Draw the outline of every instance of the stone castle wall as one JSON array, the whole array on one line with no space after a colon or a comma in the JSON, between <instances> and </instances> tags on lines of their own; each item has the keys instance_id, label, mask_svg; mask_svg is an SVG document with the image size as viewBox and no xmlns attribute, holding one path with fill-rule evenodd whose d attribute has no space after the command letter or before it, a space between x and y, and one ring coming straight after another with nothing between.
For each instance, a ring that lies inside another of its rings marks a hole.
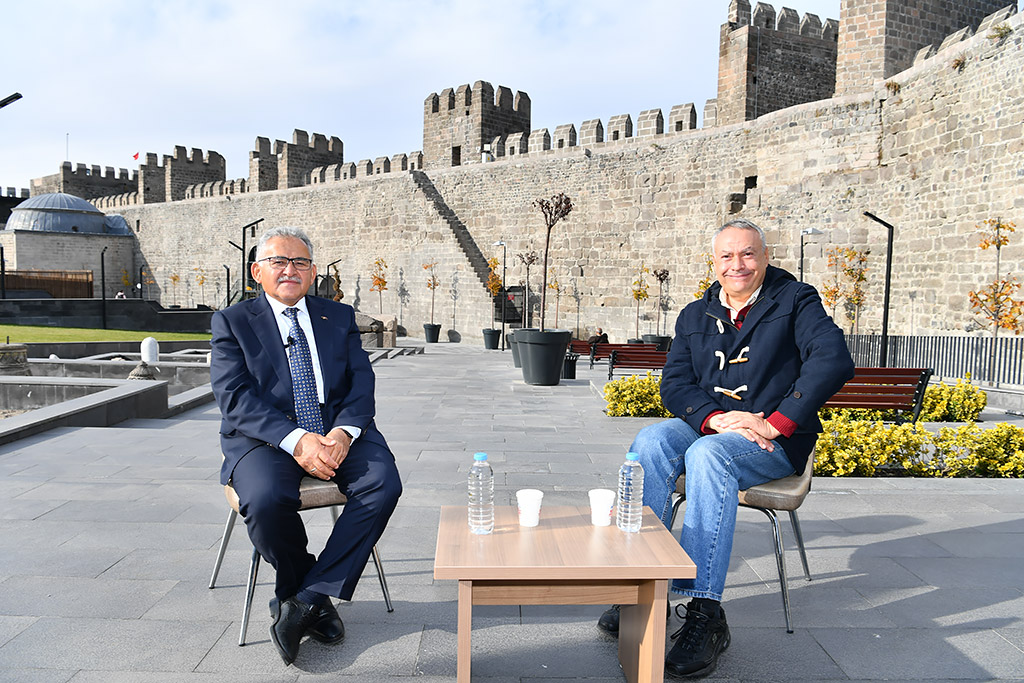
<instances>
[{"instance_id":1,"label":"stone castle wall","mask_svg":"<svg viewBox=\"0 0 1024 683\"><path fill-rule=\"evenodd\" d=\"M70 236L66 233L20 230L16 231L0 231L0 246L4 246L7 270L24 270L39 269L39 264L53 264L42 269L67 270L91 270L93 274L93 297L101 297L101 251L106 248L104 259L106 290L106 296L113 299L117 291L124 291L127 297L134 295L122 280L126 276L133 281L132 274L137 273L136 261L138 253L138 246L131 236L82 233Z\"/></svg>"},{"instance_id":2,"label":"stone castle wall","mask_svg":"<svg viewBox=\"0 0 1024 683\"><path fill-rule=\"evenodd\" d=\"M138 173L133 171L129 177L129 172L122 168L115 174L113 167L106 167L102 172L99 165L88 167L84 164L78 164L73 167L71 161L64 161L58 173L31 180L31 196L49 193L65 193L84 198L126 193L136 190Z\"/></svg>"},{"instance_id":3,"label":"stone castle wall","mask_svg":"<svg viewBox=\"0 0 1024 683\"><path fill-rule=\"evenodd\" d=\"M752 13L748 2L734 0L730 7L729 21L721 27L716 125L725 125L756 118L770 112L810 101L830 98L835 88L835 73L837 54L836 40L839 24L834 18L823 22L816 15L808 13L801 18L793 9L782 8L777 16L771 5L759 2Z\"/></svg>"},{"instance_id":4,"label":"stone castle wall","mask_svg":"<svg viewBox=\"0 0 1024 683\"><path fill-rule=\"evenodd\" d=\"M939 333L961 331L972 324L966 293L988 281L995 255L977 250L976 226L989 217L1019 221L1024 207L1024 85L1018 76L1024 59L1024 28L1019 14L1007 19L1014 32L1001 43L978 34L891 78L900 84L898 94L876 82L873 91L789 108L749 122L710 129L690 130L507 156L491 163L427 171L430 183L485 257L502 256L499 239L508 243L508 285L518 284L525 276L514 255L543 245L542 219L532 200L566 191L578 207L552 234L551 268L563 286L579 268L583 327L601 325L618 341L634 334L636 313L629 289L639 264L670 269L671 319L692 297L711 229L733 215L753 219L769 232L773 262L796 273L800 230L813 227L826 233L806 246L806 280L820 286L827 275L825 249L831 245L870 249L868 291L860 331L879 330L886 230L862 216L868 210L896 225L890 331L894 333ZM237 274L238 252L226 242L244 225L261 216L267 225L294 224L311 230L320 264L337 259L346 301L369 313L378 312L377 294L369 292L371 263L380 255L390 263L383 310L397 315L414 336L429 317L430 296L421 264L436 259L440 280L433 318L447 329L452 327L451 275L459 277L453 329L472 339L490 322L490 300L443 216L408 173L392 173L269 192L124 208L129 225L138 225L139 257L154 267L162 291L171 272L189 273L197 266L221 281L225 263ZM1002 250L1004 273L1024 269L1024 239ZM564 294L560 301L559 325L575 326L575 304ZM654 331L654 300L642 306L640 332ZM540 266L531 271L531 290L539 289ZM403 283L409 295L404 304L398 294ZM554 302L549 302L548 325L553 324ZM961 70L952 63L959 54L965 57ZM842 309L836 320L849 325Z\"/></svg>"}]
</instances>

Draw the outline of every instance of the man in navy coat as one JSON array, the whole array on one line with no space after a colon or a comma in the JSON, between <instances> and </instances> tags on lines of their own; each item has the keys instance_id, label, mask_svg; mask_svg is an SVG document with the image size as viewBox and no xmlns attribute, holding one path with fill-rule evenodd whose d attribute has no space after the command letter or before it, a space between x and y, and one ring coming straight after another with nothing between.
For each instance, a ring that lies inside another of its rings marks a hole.
<instances>
[{"instance_id":1,"label":"man in navy coat","mask_svg":"<svg viewBox=\"0 0 1024 683\"><path fill-rule=\"evenodd\" d=\"M350 306L306 294L316 275L310 239L297 228L280 227L267 231L259 241L251 275L263 286L264 294L217 312L212 319L211 382L221 412L222 484L231 483L239 497L240 509L253 545L276 570L275 598L271 602L271 638L286 664L293 662L305 633L327 644L341 641L345 629L329 596L349 600L376 542L382 534L402 491L394 457L374 423L374 375ZM306 475L334 482L349 499L319 558L309 553L304 525L299 515L299 483Z\"/></svg>"},{"instance_id":2,"label":"man in navy coat","mask_svg":"<svg viewBox=\"0 0 1024 683\"><path fill-rule=\"evenodd\" d=\"M666 658L666 672L679 676L701 676L710 673L731 639L721 602L731 550L740 490L803 471L822 427L816 412L855 372L842 332L825 312L815 288L797 281L787 272L770 265L764 232L747 220L733 220L718 229L711 240L717 282L680 313L661 382L662 403L676 417L641 430L630 449L639 454L645 475L643 503L653 509L667 526L671 516L671 497L678 477L685 472L686 508L680 542L697 567L697 578L673 581L671 591L691 598L673 646ZM613 634L618 632L618 610L615 606L603 614L598 625Z\"/></svg>"}]
</instances>

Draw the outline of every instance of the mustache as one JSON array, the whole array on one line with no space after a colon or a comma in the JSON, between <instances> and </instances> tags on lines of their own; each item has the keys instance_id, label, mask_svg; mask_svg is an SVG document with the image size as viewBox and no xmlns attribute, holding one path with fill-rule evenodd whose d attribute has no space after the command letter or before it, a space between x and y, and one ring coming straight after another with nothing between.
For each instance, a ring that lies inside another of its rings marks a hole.
<instances>
[{"instance_id":1,"label":"mustache","mask_svg":"<svg viewBox=\"0 0 1024 683\"><path fill-rule=\"evenodd\" d=\"M281 284L287 282L293 282L291 283L301 284L301 278L297 276L281 275L276 280L277 284Z\"/></svg>"}]
</instances>

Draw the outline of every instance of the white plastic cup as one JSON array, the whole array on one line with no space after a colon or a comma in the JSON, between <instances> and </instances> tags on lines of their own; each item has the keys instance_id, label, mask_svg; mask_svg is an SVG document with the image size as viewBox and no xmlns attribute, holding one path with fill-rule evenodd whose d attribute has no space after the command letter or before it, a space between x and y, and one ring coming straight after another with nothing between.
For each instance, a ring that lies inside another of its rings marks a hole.
<instances>
[{"instance_id":1,"label":"white plastic cup","mask_svg":"<svg viewBox=\"0 0 1024 683\"><path fill-rule=\"evenodd\" d=\"M608 489L593 489L589 491L589 496L591 508L591 516L592 524L596 526L608 526L611 524L613 508L616 495L615 491Z\"/></svg>"},{"instance_id":2,"label":"white plastic cup","mask_svg":"<svg viewBox=\"0 0 1024 683\"><path fill-rule=\"evenodd\" d=\"M520 526L529 527L536 527L539 523L539 516L542 502L543 494L542 490L532 489L523 489L516 492L519 520Z\"/></svg>"}]
</instances>

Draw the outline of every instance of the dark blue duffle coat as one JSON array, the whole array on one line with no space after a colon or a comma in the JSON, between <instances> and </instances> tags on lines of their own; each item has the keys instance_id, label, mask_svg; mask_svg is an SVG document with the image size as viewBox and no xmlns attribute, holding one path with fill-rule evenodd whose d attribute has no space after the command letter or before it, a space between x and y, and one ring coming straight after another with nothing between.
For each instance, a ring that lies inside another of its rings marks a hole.
<instances>
[{"instance_id":1,"label":"dark blue duffle coat","mask_svg":"<svg viewBox=\"0 0 1024 683\"><path fill-rule=\"evenodd\" d=\"M664 405L674 415L685 420L698 434L706 418L715 411L739 410L763 414L767 419L776 410L798 426L791 438L777 438L798 473L802 472L822 428L816 411L854 375L854 366L842 332L825 312L818 293L811 285L797 282L787 271L768 265L763 287L738 330L731 322L728 310L720 303L721 284L714 282L701 299L686 306L677 318L674 338L663 373L661 394Z\"/></svg>"}]
</instances>

